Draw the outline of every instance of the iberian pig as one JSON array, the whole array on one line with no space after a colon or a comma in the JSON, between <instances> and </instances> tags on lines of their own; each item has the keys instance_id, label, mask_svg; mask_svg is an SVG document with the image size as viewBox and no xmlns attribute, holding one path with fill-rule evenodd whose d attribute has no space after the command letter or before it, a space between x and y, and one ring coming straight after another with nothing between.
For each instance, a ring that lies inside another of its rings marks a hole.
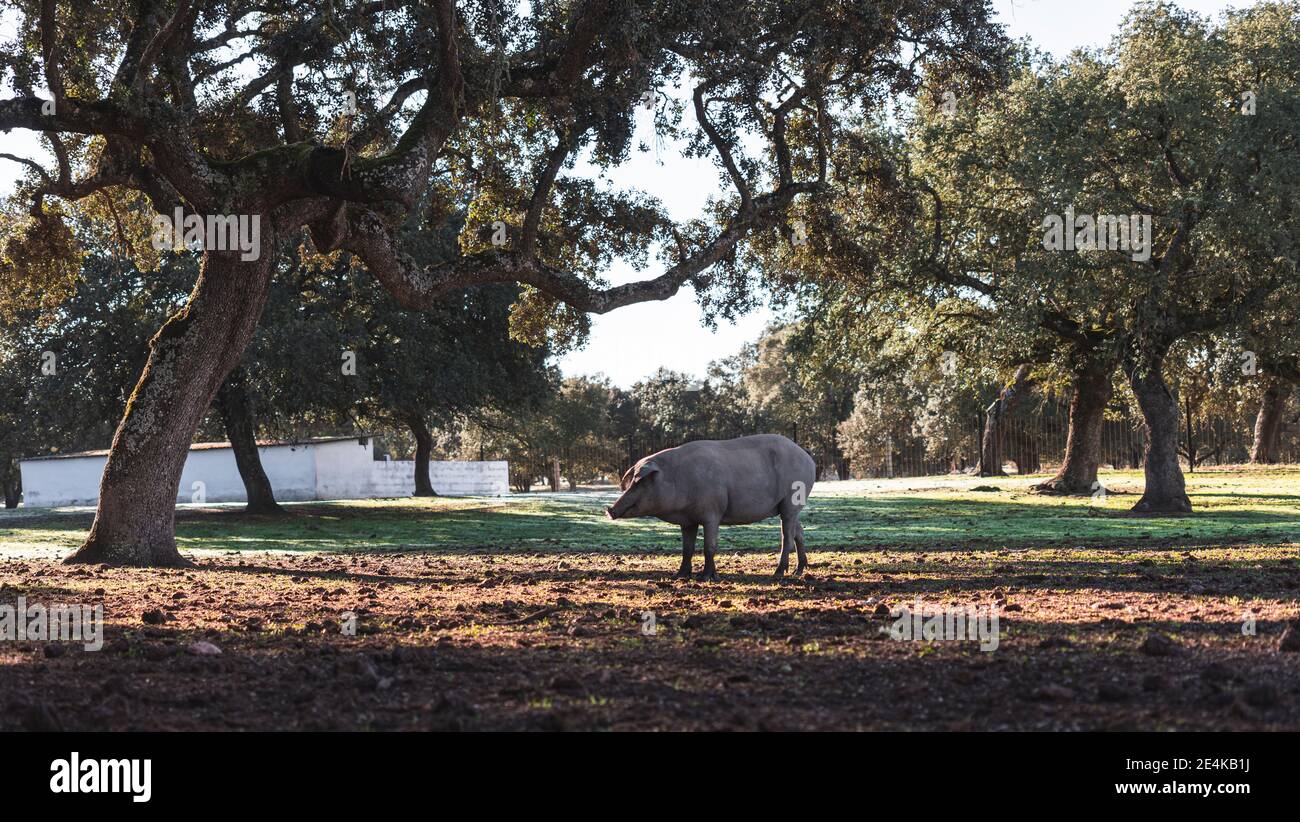
<instances>
[{"instance_id":1,"label":"iberian pig","mask_svg":"<svg viewBox=\"0 0 1300 822\"><path fill-rule=\"evenodd\" d=\"M791 548L797 551L798 563L795 574L802 574L807 566L803 532L798 517L814 484L816 465L807 452L786 437L768 434L716 441L706 440L691 442L644 457L625 473L621 482L622 495L605 511L610 519L653 517L679 525L682 532L682 562L676 578L688 579L699 529L703 527L705 561L700 580L717 580L715 556L719 525L749 524L775 516L781 517L781 552L775 575L780 578L787 572Z\"/></svg>"}]
</instances>

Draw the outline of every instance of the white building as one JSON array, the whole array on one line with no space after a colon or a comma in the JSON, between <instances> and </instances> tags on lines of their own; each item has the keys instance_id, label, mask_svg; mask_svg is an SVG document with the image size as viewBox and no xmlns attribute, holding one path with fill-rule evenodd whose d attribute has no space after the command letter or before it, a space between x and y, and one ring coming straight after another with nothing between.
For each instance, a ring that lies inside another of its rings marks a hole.
<instances>
[{"instance_id":1,"label":"white building","mask_svg":"<svg viewBox=\"0 0 1300 822\"><path fill-rule=\"evenodd\" d=\"M374 461L370 436L340 438L323 438L300 443L259 443L259 456L278 501L353 499L410 496L414 488L414 461ZM95 505L108 450L32 458L20 461L24 507ZM195 443L187 457L177 494L177 502L246 502L245 490L229 443ZM509 492L507 461L469 462L433 461L430 467L431 483L439 495L501 495Z\"/></svg>"}]
</instances>

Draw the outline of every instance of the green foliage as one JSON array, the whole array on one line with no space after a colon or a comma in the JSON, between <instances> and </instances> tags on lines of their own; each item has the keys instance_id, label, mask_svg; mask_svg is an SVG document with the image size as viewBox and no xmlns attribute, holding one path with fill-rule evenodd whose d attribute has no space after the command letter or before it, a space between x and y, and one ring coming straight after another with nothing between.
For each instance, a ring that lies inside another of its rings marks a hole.
<instances>
[{"instance_id":1,"label":"green foliage","mask_svg":"<svg viewBox=\"0 0 1300 822\"><path fill-rule=\"evenodd\" d=\"M491 284L445 295L423 312L402 308L379 285L342 260L327 268L288 267L272 288L263 322L246 355L245 364L261 421L279 436L291 438L362 429L375 430L404 426L412 413L422 415L430 426L448 425L460 415L488 413L491 409L513 409L523 413L551 390L544 363L549 351L510 340L508 316L519 289L508 284Z\"/></svg>"},{"instance_id":2,"label":"green foliage","mask_svg":"<svg viewBox=\"0 0 1300 822\"><path fill-rule=\"evenodd\" d=\"M878 452L882 437L907 427L872 397L902 403L931 444L946 439L918 417L942 420L978 407L1013 365L1034 362L1039 385L1058 386L1083 357L1127 358L1127 370L1167 367L1200 416L1225 413L1240 385L1195 386L1199 355L1180 342L1218 332L1225 358L1251 350L1283 370L1294 361L1293 338L1300 231L1294 208L1300 189L1295 123L1300 107L1300 4L1274 1L1227 14L1217 24L1164 2L1138 3L1107 50L1074 53L1060 62L1026 50L1014 56L1003 88L969 90L934 75L897 124L867 120L846 140L830 197L808 201L800 214L807 241L771 243L755 248L755 263L816 325L818 358L853 362L864 378L863 407L842 432L846 439L865 438L860 455ZM1149 260L1127 249L1058 251L1045 248L1045 218L1069 210L1080 215L1151 215L1155 229ZM956 394L924 389L916 378L946 350L958 355L967 385ZM1245 92L1254 93L1254 113L1243 111ZM956 107L946 111L943 92L955 92Z\"/></svg>"},{"instance_id":3,"label":"green foliage","mask_svg":"<svg viewBox=\"0 0 1300 822\"><path fill-rule=\"evenodd\" d=\"M12 471L16 482L16 461L21 458L107 447L147 355L150 336L184 300L197 274L191 260L171 256L146 276L129 264L107 256L92 254L84 258L70 294L50 306L33 306L19 313L14 322L0 324L0 453L0 473Z\"/></svg>"},{"instance_id":4,"label":"green foliage","mask_svg":"<svg viewBox=\"0 0 1300 822\"><path fill-rule=\"evenodd\" d=\"M50 310L72 293L76 286L82 255L72 232L58 212L49 212L37 217L0 214L0 282L0 322L13 323L20 321L20 315L33 309Z\"/></svg>"},{"instance_id":5,"label":"green foliage","mask_svg":"<svg viewBox=\"0 0 1300 822\"><path fill-rule=\"evenodd\" d=\"M70 159L56 176L34 180L25 195L81 199L104 190L107 182L71 187L62 176L88 181L97 174L149 197L162 212L203 188L219 189L212 200L259 208L269 202L322 198L375 212L392 229L413 218L435 232L456 224L462 254L487 250L492 223L509 225L508 253L520 252L566 274L565 282L602 287L616 257L639 270L697 260L688 279L710 308L727 315L752 302L752 281L733 249L754 231L774 233L795 193L815 194L835 158L845 119L919 88L923 70L977 87L996 71L1006 43L985 1L905 0L887 5L797 0L742 2L655 0L511 5L492 0L461 0L443 12L436 4L197 4L191 16L176 19L180 36L135 78L141 32L166 18L164 11L121 3L40 3L12 0L3 5L14 32L0 40L9 83L20 99L50 92L92 107L59 114L73 123L40 122L19 105L0 112L3 124L42 130ZM724 191L696 218L678 219L645 194L612 183L608 172L651 146L634 144L638 113L649 94L654 144L715 159ZM584 318L531 290L521 296L514 313L518 338L555 347L582 339ZM714 133L688 113L697 88ZM783 195L754 214L740 204L778 190ZM125 245L141 239L140 227L123 222ZM537 220L535 238L520 235L531 211ZM402 193L371 191L377 177ZM558 149L559 176L544 173ZM148 125L122 122L143 112Z\"/></svg>"}]
</instances>

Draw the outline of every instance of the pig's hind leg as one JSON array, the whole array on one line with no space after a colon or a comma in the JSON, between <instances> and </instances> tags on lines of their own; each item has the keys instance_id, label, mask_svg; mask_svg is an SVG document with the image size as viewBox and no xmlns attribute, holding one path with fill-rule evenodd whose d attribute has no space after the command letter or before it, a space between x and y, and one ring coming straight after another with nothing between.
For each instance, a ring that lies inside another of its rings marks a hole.
<instances>
[{"instance_id":1,"label":"pig's hind leg","mask_svg":"<svg viewBox=\"0 0 1300 822\"><path fill-rule=\"evenodd\" d=\"M784 510L780 512L781 526L781 551L778 565L774 574L776 578L784 577L788 569L790 552L795 545L796 536L799 525L797 517L793 511ZM801 544L800 546L799 557L800 561L796 573L801 573L805 567Z\"/></svg>"},{"instance_id":2,"label":"pig's hind leg","mask_svg":"<svg viewBox=\"0 0 1300 822\"><path fill-rule=\"evenodd\" d=\"M702 581L718 581L719 577L715 565L715 555L718 543L719 529L719 522L704 522L704 546L705 562L704 567L698 578Z\"/></svg>"},{"instance_id":3,"label":"pig's hind leg","mask_svg":"<svg viewBox=\"0 0 1300 822\"><path fill-rule=\"evenodd\" d=\"M698 524L681 525L682 537L682 561L675 578L689 580L691 576L691 562L695 549L699 527Z\"/></svg>"},{"instance_id":4,"label":"pig's hind leg","mask_svg":"<svg viewBox=\"0 0 1300 822\"><path fill-rule=\"evenodd\" d=\"M807 559L805 550L804 531L796 513L791 517L794 528L794 540L797 552L797 558L798 562L796 567L795 576L801 576L807 567Z\"/></svg>"}]
</instances>

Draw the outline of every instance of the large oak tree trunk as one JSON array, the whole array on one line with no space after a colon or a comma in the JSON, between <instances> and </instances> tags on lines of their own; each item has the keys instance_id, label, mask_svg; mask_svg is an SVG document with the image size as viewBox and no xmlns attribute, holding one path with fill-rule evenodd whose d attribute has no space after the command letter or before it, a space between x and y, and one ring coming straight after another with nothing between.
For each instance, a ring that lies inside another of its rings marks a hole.
<instances>
[{"instance_id":1,"label":"large oak tree trunk","mask_svg":"<svg viewBox=\"0 0 1300 822\"><path fill-rule=\"evenodd\" d=\"M1130 385L1142 411L1147 433L1147 441L1144 461L1145 487L1142 497L1132 510L1141 513L1189 513L1192 505L1186 493L1184 479L1179 462L1179 435L1180 414L1177 400L1164 380L1161 368L1163 357L1149 357L1131 372Z\"/></svg>"},{"instance_id":2,"label":"large oak tree trunk","mask_svg":"<svg viewBox=\"0 0 1300 822\"><path fill-rule=\"evenodd\" d=\"M261 462L256 439L256 428L249 404L246 376L242 368L237 367L221 385L214 404L223 422L246 492L248 513L267 515L283 514L284 510L276 503L272 486Z\"/></svg>"},{"instance_id":3,"label":"large oak tree trunk","mask_svg":"<svg viewBox=\"0 0 1300 822\"><path fill-rule=\"evenodd\" d=\"M1072 396L1069 409L1067 440L1063 462L1053 478L1034 487L1040 493L1067 494L1090 494L1099 487L1098 468L1101 460L1104 413L1113 391L1111 376L1114 369L1114 361L1104 358L1087 359L1075 372L1072 379Z\"/></svg>"},{"instance_id":4,"label":"large oak tree trunk","mask_svg":"<svg viewBox=\"0 0 1300 822\"><path fill-rule=\"evenodd\" d=\"M1292 385L1276 377L1266 377L1265 387L1261 397L1261 404L1255 424L1254 437L1250 461L1256 464L1271 464L1278 462L1278 443L1284 409L1292 391Z\"/></svg>"},{"instance_id":5,"label":"large oak tree trunk","mask_svg":"<svg viewBox=\"0 0 1300 822\"><path fill-rule=\"evenodd\" d=\"M1007 436L1006 426L1011 413L1030 389L1032 384L1029 378L1031 368L1030 364L1022 364L1017 368L1012 379L1002 390L997 398L987 409L982 439L979 466L979 476L1004 476L1005 472L1003 468L1004 452Z\"/></svg>"},{"instance_id":6,"label":"large oak tree trunk","mask_svg":"<svg viewBox=\"0 0 1300 822\"><path fill-rule=\"evenodd\" d=\"M205 252L201 274L185 307L170 318L150 342L150 355L116 432L102 478L96 515L87 541L64 561L74 563L102 562L140 566L184 566L190 564L177 552L174 534L174 515L180 478L192 438L223 380L240 359L258 324L265 302L275 255L266 252L277 245L264 233L261 257L253 261L240 261L237 253Z\"/></svg>"},{"instance_id":7,"label":"large oak tree trunk","mask_svg":"<svg viewBox=\"0 0 1300 822\"><path fill-rule=\"evenodd\" d=\"M430 468L432 445L432 436L422 414L414 412L407 415L407 423L416 441L415 463L414 468L415 485L414 496L433 496L437 495L431 483Z\"/></svg>"}]
</instances>

